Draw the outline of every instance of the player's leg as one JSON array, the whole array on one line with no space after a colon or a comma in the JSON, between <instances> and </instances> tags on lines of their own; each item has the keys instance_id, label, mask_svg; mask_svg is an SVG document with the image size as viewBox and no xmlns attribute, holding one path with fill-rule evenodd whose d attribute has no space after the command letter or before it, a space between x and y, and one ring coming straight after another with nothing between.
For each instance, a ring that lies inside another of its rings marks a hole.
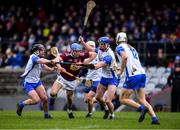
<instances>
[{"instance_id":1,"label":"player's leg","mask_svg":"<svg viewBox=\"0 0 180 130\"><path fill-rule=\"evenodd\" d=\"M87 103L88 98L88 94L91 89L91 88L84 86L86 88L83 89L84 93L84 102Z\"/></svg>"},{"instance_id":2,"label":"player's leg","mask_svg":"<svg viewBox=\"0 0 180 130\"><path fill-rule=\"evenodd\" d=\"M141 105L133 100L129 98L132 92L132 90L136 90L142 87L142 85L143 87L146 81L146 76L144 75L134 75L136 76L128 77L128 79L126 79L125 83L124 83L120 98L121 103L128 105L135 108L142 113L141 114L141 115L139 119L139 122L142 122L144 120L145 116L145 115L147 112L148 111L146 107L144 107L144 104Z\"/></svg>"},{"instance_id":3,"label":"player's leg","mask_svg":"<svg viewBox=\"0 0 180 130\"><path fill-rule=\"evenodd\" d=\"M21 116L23 108L24 108L24 106L28 105L32 105L37 104L40 100L39 96L38 95L35 90L31 90L31 92L30 90L28 94L30 98L25 100L18 103L17 104L17 111L16 111L19 116Z\"/></svg>"},{"instance_id":4,"label":"player's leg","mask_svg":"<svg viewBox=\"0 0 180 130\"><path fill-rule=\"evenodd\" d=\"M133 91L134 90L123 88L122 87L121 92L119 99L121 103L127 105L138 109L141 105L138 103L131 99L130 98L131 95Z\"/></svg>"},{"instance_id":5,"label":"player's leg","mask_svg":"<svg viewBox=\"0 0 180 130\"><path fill-rule=\"evenodd\" d=\"M92 90L88 92L90 93L87 94L87 98L88 110L88 115L87 113L86 117L92 117L93 106L95 99L94 100L95 95L95 91L94 93Z\"/></svg>"},{"instance_id":6,"label":"player's leg","mask_svg":"<svg viewBox=\"0 0 180 130\"><path fill-rule=\"evenodd\" d=\"M145 92L144 88L139 88L137 91L137 95L138 99L141 104L145 104L143 105L148 108L149 112L150 116L151 114L152 120L152 124L160 124L156 115L152 107L146 100L145 96ZM142 115L143 117L143 112Z\"/></svg>"},{"instance_id":7,"label":"player's leg","mask_svg":"<svg viewBox=\"0 0 180 130\"><path fill-rule=\"evenodd\" d=\"M87 92L86 88L84 91L84 101L87 105L88 103L88 95L89 91ZM88 107L88 112L86 116L87 117L89 117L89 105Z\"/></svg>"},{"instance_id":8,"label":"player's leg","mask_svg":"<svg viewBox=\"0 0 180 130\"><path fill-rule=\"evenodd\" d=\"M42 84L36 88L36 91L41 100L43 104L44 116L44 118L51 118L51 117L48 112L48 98L44 87Z\"/></svg>"},{"instance_id":9,"label":"player's leg","mask_svg":"<svg viewBox=\"0 0 180 130\"><path fill-rule=\"evenodd\" d=\"M145 116L145 114L149 111L150 116L151 114L152 120L152 124L160 124L156 116L152 107L146 100L145 92L144 88L146 81L146 76L144 75L140 75L139 77L140 81L138 85L138 88L136 89L137 97L140 103L144 105L145 107L145 109L141 111L141 114L139 118L139 122L142 122L144 120Z\"/></svg>"},{"instance_id":10,"label":"player's leg","mask_svg":"<svg viewBox=\"0 0 180 130\"><path fill-rule=\"evenodd\" d=\"M25 105L32 105L37 104L40 100L39 96L38 95L34 89L38 84L36 83L30 83L23 81L23 88L30 98L27 99L27 100L19 102L18 104L17 102L17 111L16 111L19 116L21 116L22 112L23 109Z\"/></svg>"},{"instance_id":11,"label":"player's leg","mask_svg":"<svg viewBox=\"0 0 180 130\"><path fill-rule=\"evenodd\" d=\"M114 114L114 106L112 102L113 99L116 91L116 86L112 85L109 85L107 89L107 93L105 101L109 109L110 115L110 119L114 119L115 115Z\"/></svg>"},{"instance_id":12,"label":"player's leg","mask_svg":"<svg viewBox=\"0 0 180 130\"><path fill-rule=\"evenodd\" d=\"M67 107L68 117L71 119L75 118L72 111L73 99L74 94L73 90L66 90L67 103Z\"/></svg>"},{"instance_id":13,"label":"player's leg","mask_svg":"<svg viewBox=\"0 0 180 130\"><path fill-rule=\"evenodd\" d=\"M104 113L103 119L107 119L109 115L109 111L107 106L105 102L105 99L103 97L106 90L106 87L101 84L99 84L96 91L96 96L95 96L97 101L103 106L105 110L105 115Z\"/></svg>"},{"instance_id":14,"label":"player's leg","mask_svg":"<svg viewBox=\"0 0 180 130\"><path fill-rule=\"evenodd\" d=\"M53 84L51 88L50 97L49 104L49 108L50 110L54 110L54 106L58 91L62 88L59 80L57 79Z\"/></svg>"},{"instance_id":15,"label":"player's leg","mask_svg":"<svg viewBox=\"0 0 180 130\"><path fill-rule=\"evenodd\" d=\"M132 90L123 88L121 91L120 100L121 103L135 108L139 111L141 112L141 113L140 117L138 121L141 122L145 119L145 114L146 114L148 110L147 111L146 107L143 106L145 105L140 105L140 104L131 99L130 100L130 96L132 92Z\"/></svg>"},{"instance_id":16,"label":"player's leg","mask_svg":"<svg viewBox=\"0 0 180 130\"><path fill-rule=\"evenodd\" d=\"M88 99L88 93L84 93L84 102L87 103Z\"/></svg>"},{"instance_id":17,"label":"player's leg","mask_svg":"<svg viewBox=\"0 0 180 130\"><path fill-rule=\"evenodd\" d=\"M73 101L74 92L75 88L81 83L77 80L71 81L63 79L62 80L62 84L65 88L66 90L67 104L67 110L68 116L70 119L75 118L72 111Z\"/></svg>"}]
</instances>

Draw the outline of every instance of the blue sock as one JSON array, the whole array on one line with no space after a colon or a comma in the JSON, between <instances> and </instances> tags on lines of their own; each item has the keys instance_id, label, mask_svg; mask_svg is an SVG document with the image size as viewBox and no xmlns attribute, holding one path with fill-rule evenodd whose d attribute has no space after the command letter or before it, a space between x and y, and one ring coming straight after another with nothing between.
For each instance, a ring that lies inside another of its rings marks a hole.
<instances>
[{"instance_id":1,"label":"blue sock","mask_svg":"<svg viewBox=\"0 0 180 130\"><path fill-rule=\"evenodd\" d=\"M151 119L153 120L151 121L158 121L157 117L155 116L154 115Z\"/></svg>"},{"instance_id":2,"label":"blue sock","mask_svg":"<svg viewBox=\"0 0 180 130\"><path fill-rule=\"evenodd\" d=\"M48 112L44 112L44 115L47 116L49 115Z\"/></svg>"},{"instance_id":3,"label":"blue sock","mask_svg":"<svg viewBox=\"0 0 180 130\"><path fill-rule=\"evenodd\" d=\"M20 107L24 107L26 105L22 102L19 103Z\"/></svg>"},{"instance_id":4,"label":"blue sock","mask_svg":"<svg viewBox=\"0 0 180 130\"><path fill-rule=\"evenodd\" d=\"M144 109L144 105L142 105L136 110L140 111Z\"/></svg>"}]
</instances>

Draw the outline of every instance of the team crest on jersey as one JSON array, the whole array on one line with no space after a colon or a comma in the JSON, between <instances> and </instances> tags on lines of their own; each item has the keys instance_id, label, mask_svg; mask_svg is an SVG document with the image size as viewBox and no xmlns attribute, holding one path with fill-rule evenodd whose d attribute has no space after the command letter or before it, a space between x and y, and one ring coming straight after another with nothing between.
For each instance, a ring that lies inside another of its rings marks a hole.
<instances>
[{"instance_id":1,"label":"team crest on jersey","mask_svg":"<svg viewBox=\"0 0 180 130\"><path fill-rule=\"evenodd\" d=\"M80 69L81 68L75 65L71 65L70 68L70 70L75 71Z\"/></svg>"}]
</instances>

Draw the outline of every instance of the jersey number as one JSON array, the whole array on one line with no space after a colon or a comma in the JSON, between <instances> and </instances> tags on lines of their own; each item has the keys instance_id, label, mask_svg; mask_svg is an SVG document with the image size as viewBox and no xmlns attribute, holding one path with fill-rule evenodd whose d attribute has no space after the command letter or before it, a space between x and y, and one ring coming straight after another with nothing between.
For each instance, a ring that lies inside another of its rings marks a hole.
<instances>
[{"instance_id":1,"label":"jersey number","mask_svg":"<svg viewBox=\"0 0 180 130\"><path fill-rule=\"evenodd\" d=\"M130 52L131 51L134 58L138 60L138 55L135 49L134 48L130 48Z\"/></svg>"}]
</instances>

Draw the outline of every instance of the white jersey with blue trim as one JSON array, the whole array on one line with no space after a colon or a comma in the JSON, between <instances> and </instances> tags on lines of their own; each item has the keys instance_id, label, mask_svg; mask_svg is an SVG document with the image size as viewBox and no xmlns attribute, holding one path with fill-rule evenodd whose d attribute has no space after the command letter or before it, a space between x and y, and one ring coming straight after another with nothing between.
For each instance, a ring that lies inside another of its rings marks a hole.
<instances>
[{"instance_id":1,"label":"white jersey with blue trim","mask_svg":"<svg viewBox=\"0 0 180 130\"><path fill-rule=\"evenodd\" d=\"M117 67L117 64L115 56L112 50L110 49L112 48L109 48L105 51L101 51L100 49L96 48L96 52L98 56L99 60L99 61L103 61L106 65L107 64L106 66L102 67L102 74L101 72L102 77L107 78L112 78L116 77L117 79L117 74L113 71L113 67L114 69L116 65Z\"/></svg>"},{"instance_id":2,"label":"white jersey with blue trim","mask_svg":"<svg viewBox=\"0 0 180 130\"><path fill-rule=\"evenodd\" d=\"M131 76L142 74L145 74L145 72L140 62L138 54L135 48L134 48L128 44L127 43L123 43L121 44L116 47L116 51L118 58L121 64L123 62L121 62L122 60L120 54L123 50L125 52L128 58L127 57L127 62L125 70L126 74L126 76L130 77Z\"/></svg>"},{"instance_id":3,"label":"white jersey with blue trim","mask_svg":"<svg viewBox=\"0 0 180 130\"><path fill-rule=\"evenodd\" d=\"M97 70L89 69L88 68L88 72L86 78L88 81L90 79L94 81L100 81L101 68ZM97 64L99 61L98 56L96 56L95 59L94 59L89 63L93 64Z\"/></svg>"},{"instance_id":4,"label":"white jersey with blue trim","mask_svg":"<svg viewBox=\"0 0 180 130\"><path fill-rule=\"evenodd\" d=\"M35 83L39 82L40 78L40 74L42 69L42 65L37 63L37 60L41 58L40 57L34 54L32 54L29 59L27 64L25 68L25 72L20 76L25 79L26 82L31 83Z\"/></svg>"}]
</instances>

